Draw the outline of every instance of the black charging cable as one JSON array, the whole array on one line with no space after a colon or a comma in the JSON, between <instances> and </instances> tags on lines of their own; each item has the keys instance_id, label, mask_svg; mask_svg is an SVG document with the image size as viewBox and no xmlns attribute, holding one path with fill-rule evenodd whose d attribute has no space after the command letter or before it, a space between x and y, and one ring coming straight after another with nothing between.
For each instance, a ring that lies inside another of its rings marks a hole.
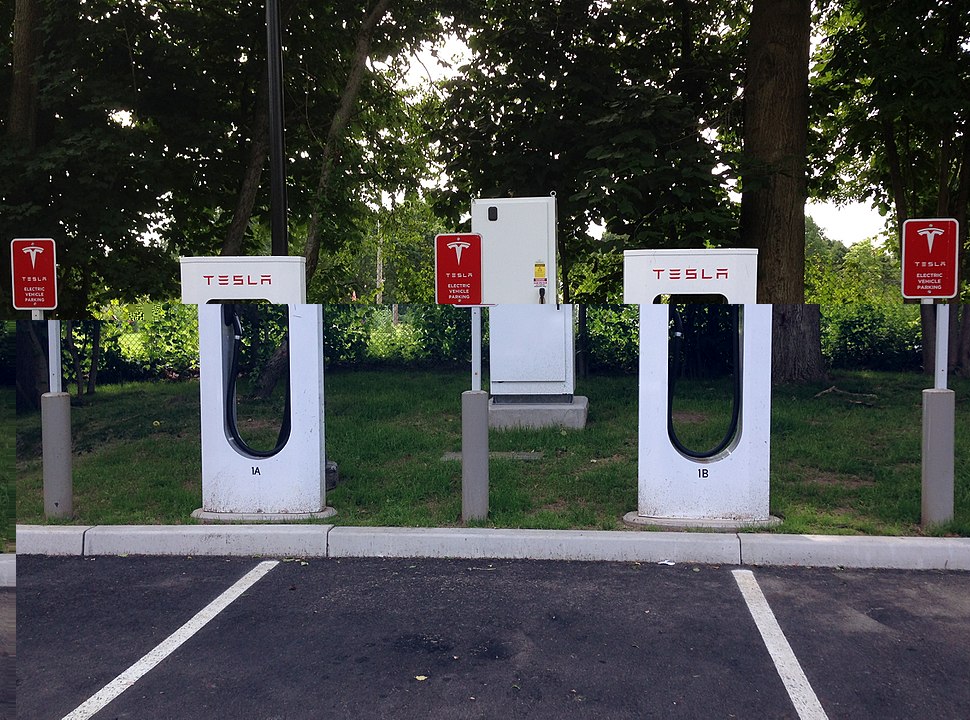
<instances>
[{"instance_id":1,"label":"black charging cable","mask_svg":"<svg viewBox=\"0 0 970 720\"><path fill-rule=\"evenodd\" d=\"M733 394L731 422L722 440L712 449L705 451L697 451L689 449L681 442L676 433L673 421L673 400L675 395L677 378L681 369L681 355L684 333L683 319L677 306L671 304L670 309L673 320L673 328L670 345L672 352L669 362L668 371L667 424L669 438L676 449L683 455L696 459L706 459L716 456L729 446L737 434L740 418L742 391L742 363L740 343L740 313L738 305L731 305L733 369Z\"/></svg>"},{"instance_id":2,"label":"black charging cable","mask_svg":"<svg viewBox=\"0 0 970 720\"><path fill-rule=\"evenodd\" d=\"M275 446L269 450L260 450L253 448L243 440L239 432L236 403L236 391L239 362L242 345L243 330L241 321L235 304L224 304L223 309L223 323L233 328L233 342L226 386L225 409L225 424L232 440L242 452L257 458L266 458L274 456L281 451L288 441L291 429L290 384L289 372L287 373L284 414ZM289 344L288 336L289 330L288 326L283 342Z\"/></svg>"}]
</instances>

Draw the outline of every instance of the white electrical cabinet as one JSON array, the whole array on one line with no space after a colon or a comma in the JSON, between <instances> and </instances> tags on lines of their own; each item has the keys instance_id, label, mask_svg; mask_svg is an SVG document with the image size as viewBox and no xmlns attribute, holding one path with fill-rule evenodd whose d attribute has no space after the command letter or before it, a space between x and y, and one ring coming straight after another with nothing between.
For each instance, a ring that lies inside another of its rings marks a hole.
<instances>
[{"instance_id":1,"label":"white electrical cabinet","mask_svg":"<svg viewBox=\"0 0 970 720\"><path fill-rule=\"evenodd\" d=\"M482 236L482 304L555 304L558 299L557 267L556 196L534 198L512 198L472 199L471 231Z\"/></svg>"},{"instance_id":2,"label":"white electrical cabinet","mask_svg":"<svg viewBox=\"0 0 970 720\"><path fill-rule=\"evenodd\" d=\"M575 366L573 306L560 304L557 256L556 197L476 199L472 201L472 232L482 237L482 303L489 305L489 338L490 424L494 427L540 427L554 425L578 428L585 426L587 411L586 398L574 398Z\"/></svg>"},{"instance_id":3,"label":"white electrical cabinet","mask_svg":"<svg viewBox=\"0 0 970 720\"><path fill-rule=\"evenodd\" d=\"M499 305L489 309L490 388L492 396L499 402L507 396L542 396L550 400L568 401L574 393L574 358L573 305Z\"/></svg>"}]
</instances>

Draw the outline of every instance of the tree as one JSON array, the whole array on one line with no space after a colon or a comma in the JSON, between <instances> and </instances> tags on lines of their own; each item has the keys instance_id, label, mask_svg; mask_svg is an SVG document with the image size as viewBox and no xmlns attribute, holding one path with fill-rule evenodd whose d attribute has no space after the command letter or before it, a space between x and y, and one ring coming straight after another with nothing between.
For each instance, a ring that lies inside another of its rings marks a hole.
<instances>
[{"instance_id":1,"label":"tree","mask_svg":"<svg viewBox=\"0 0 970 720\"><path fill-rule=\"evenodd\" d=\"M748 35L744 89L744 116L742 169L741 230L742 245L759 249L759 303L804 303L804 263L806 182L805 173L808 131L808 65L811 24L810 0L754 0Z\"/></svg>"},{"instance_id":2,"label":"tree","mask_svg":"<svg viewBox=\"0 0 970 720\"><path fill-rule=\"evenodd\" d=\"M970 203L970 30L970 7L965 3L948 0L900 0L889 4L866 0L844 0L831 6L822 19L826 36L817 53L814 84L816 136L813 163L821 169L815 181L815 194L868 201L892 219L898 233L907 217L954 217L960 221L963 248L967 242L966 222ZM966 304L956 312L952 328L950 365L962 373L970 373L970 321ZM931 370L934 351L933 306L922 306L924 368ZM963 302L969 300L967 252L962 250Z\"/></svg>"},{"instance_id":3,"label":"tree","mask_svg":"<svg viewBox=\"0 0 970 720\"><path fill-rule=\"evenodd\" d=\"M585 299L603 301L620 286L619 273L606 276L602 287L589 287L588 278L572 271L592 256L617 253L626 247L699 247L733 243L736 217L726 189L726 172L719 168L714 132L727 113L724 101L734 83L737 35L723 31L737 4L730 2L685 3L573 0L556 3L505 3L492 0L478 0L453 5L454 32L465 35L473 55L448 84L440 120L431 130L441 150L441 160L451 184L439 203L456 221L467 208L469 196L557 195L562 280L567 300L581 288ZM603 222L610 233L606 242L594 240L589 233L590 222Z\"/></svg>"},{"instance_id":4,"label":"tree","mask_svg":"<svg viewBox=\"0 0 970 720\"><path fill-rule=\"evenodd\" d=\"M773 378L775 382L802 382L824 378L820 336L820 316L817 306L804 306L805 248L806 159L808 128L808 63L811 22L810 0L754 0L748 31L744 88L744 117L742 167L741 232L742 246L759 248L759 302L776 304L773 320Z\"/></svg>"}]
</instances>

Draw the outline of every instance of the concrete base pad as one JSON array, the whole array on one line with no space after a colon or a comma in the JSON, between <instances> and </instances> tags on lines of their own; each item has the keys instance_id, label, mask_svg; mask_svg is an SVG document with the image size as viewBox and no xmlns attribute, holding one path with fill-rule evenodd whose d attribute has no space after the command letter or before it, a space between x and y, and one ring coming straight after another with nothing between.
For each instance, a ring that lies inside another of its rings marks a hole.
<instances>
[{"instance_id":1,"label":"concrete base pad","mask_svg":"<svg viewBox=\"0 0 970 720\"><path fill-rule=\"evenodd\" d=\"M285 523L328 518L336 515L337 511L332 507L327 506L323 511L304 513L226 513L205 511L200 508L192 512L191 516L203 523Z\"/></svg>"},{"instance_id":2,"label":"concrete base pad","mask_svg":"<svg viewBox=\"0 0 970 720\"><path fill-rule=\"evenodd\" d=\"M623 522L627 525L633 527L643 527L650 526L671 529L704 529L716 532L735 532L741 529L749 528L770 527L780 523L782 519L772 516L763 520L748 520L732 518L676 518L640 516L637 511L632 511L624 515Z\"/></svg>"},{"instance_id":3,"label":"concrete base pad","mask_svg":"<svg viewBox=\"0 0 970 720\"><path fill-rule=\"evenodd\" d=\"M574 396L572 403L499 403L489 402L489 427L497 429L558 427L572 429L584 429L588 413L588 398L584 396Z\"/></svg>"}]
</instances>

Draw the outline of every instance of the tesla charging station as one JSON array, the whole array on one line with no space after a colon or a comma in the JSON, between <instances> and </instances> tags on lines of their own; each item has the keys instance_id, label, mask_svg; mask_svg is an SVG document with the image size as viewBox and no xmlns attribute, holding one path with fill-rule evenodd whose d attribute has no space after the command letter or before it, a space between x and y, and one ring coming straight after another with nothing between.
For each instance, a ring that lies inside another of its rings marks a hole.
<instances>
[{"instance_id":1,"label":"tesla charging station","mask_svg":"<svg viewBox=\"0 0 970 720\"><path fill-rule=\"evenodd\" d=\"M334 515L335 511L326 506L322 332L322 306L305 304L305 257L268 256L262 257L181 257L182 303L198 304L199 330L203 504L192 516L207 520L296 520ZM271 450L253 450L240 438L236 423L235 372L232 361L242 330L229 303L239 300L262 300L288 306L288 343L299 352L289 352L289 376L287 413L277 446Z\"/></svg>"},{"instance_id":2,"label":"tesla charging station","mask_svg":"<svg viewBox=\"0 0 970 720\"><path fill-rule=\"evenodd\" d=\"M624 302L640 305L638 508L623 518L629 524L727 529L778 522L769 515L769 492L772 306L756 304L757 251L752 249L714 250L633 250L624 252ZM739 340L734 372L740 373L739 410L733 431L713 453L688 452L677 442L670 419L670 369L669 354L671 327L670 305L654 304L660 295L722 295L729 304L739 305Z\"/></svg>"},{"instance_id":3,"label":"tesla charging station","mask_svg":"<svg viewBox=\"0 0 970 720\"><path fill-rule=\"evenodd\" d=\"M582 428L587 420L588 398L574 396L575 369L573 306L559 304L557 259L556 197L472 199L471 230L482 237L482 303L494 305L489 310L490 427L522 427L560 426Z\"/></svg>"}]
</instances>

